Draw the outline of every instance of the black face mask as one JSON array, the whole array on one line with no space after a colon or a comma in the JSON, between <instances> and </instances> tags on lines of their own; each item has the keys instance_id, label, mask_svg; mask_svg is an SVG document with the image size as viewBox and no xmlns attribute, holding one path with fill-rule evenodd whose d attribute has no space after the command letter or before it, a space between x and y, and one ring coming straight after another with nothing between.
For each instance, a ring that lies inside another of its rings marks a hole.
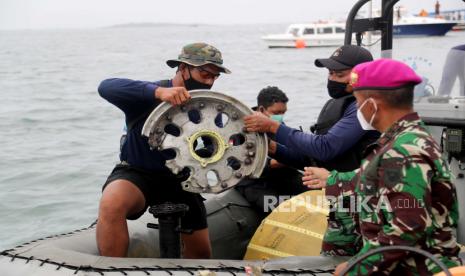
<instances>
[{"instance_id":1,"label":"black face mask","mask_svg":"<svg viewBox=\"0 0 465 276\"><path fill-rule=\"evenodd\" d=\"M335 99L340 98L344 96L348 95L348 91L347 93L346 90L347 85L348 84L339 82L333 81L328 79L327 87L329 96Z\"/></svg>"},{"instance_id":2,"label":"black face mask","mask_svg":"<svg viewBox=\"0 0 465 276\"><path fill-rule=\"evenodd\" d=\"M190 69L188 69L189 71L189 79L185 80L183 77L183 79L185 87L188 91L190 90L203 89L207 89L207 90L211 89L212 85L208 84L202 83L194 79L193 78L190 72Z\"/></svg>"}]
</instances>

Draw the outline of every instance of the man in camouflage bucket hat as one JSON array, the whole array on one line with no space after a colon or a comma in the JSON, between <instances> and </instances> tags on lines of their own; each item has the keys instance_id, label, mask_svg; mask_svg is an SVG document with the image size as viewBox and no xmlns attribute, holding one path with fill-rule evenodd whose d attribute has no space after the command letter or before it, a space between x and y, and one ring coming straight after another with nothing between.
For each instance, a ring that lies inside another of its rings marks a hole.
<instances>
[{"instance_id":1,"label":"man in camouflage bucket hat","mask_svg":"<svg viewBox=\"0 0 465 276\"><path fill-rule=\"evenodd\" d=\"M351 82L358 105L357 117L364 129L376 129L382 132L381 138L367 149L366 156L359 169L351 172L326 171L325 169L312 167L306 168L304 179L306 185L313 188L326 187L325 194L333 198L350 197L358 197L358 202L362 202L354 212L358 212L358 226L363 242L363 246L354 259L376 248L395 245L409 246L425 250L432 254L448 267L460 265L459 250L454 233L457 226L458 214L456 192L447 163L443 159L438 145L413 109L413 87L422 81L411 68L397 60L381 59L376 61L360 64L351 71ZM440 268L429 259L403 251L387 251L374 254L356 264L348 271L348 275L429 275L440 272ZM335 275L340 275L348 263L342 263L336 269Z\"/></svg>"},{"instance_id":2,"label":"man in camouflage bucket hat","mask_svg":"<svg viewBox=\"0 0 465 276\"><path fill-rule=\"evenodd\" d=\"M183 229L193 230L193 234L181 234L183 245L183 258L210 258L211 250L207 225L205 208L202 197L198 194L190 193L181 189L181 182L188 177L188 173L174 175L165 166L166 154L155 150L151 150L147 142L147 138L141 135L143 125L152 110L162 102L167 102L175 106L183 104L190 99L189 90L200 89L210 89L221 73L231 73L228 69L224 67L221 52L214 47L205 43L194 43L184 46L178 59L166 61L170 67L177 67L176 75L171 79L153 82L124 79L109 79L102 81L98 89L101 96L124 112L127 129L127 133L121 143L120 163L113 170L103 187L103 191L100 203L96 234L98 248L101 256L122 257L126 256L129 244L129 237L126 219L137 219L145 212L148 206L167 202L187 204L189 208L182 220L181 225Z\"/></svg>"}]
</instances>

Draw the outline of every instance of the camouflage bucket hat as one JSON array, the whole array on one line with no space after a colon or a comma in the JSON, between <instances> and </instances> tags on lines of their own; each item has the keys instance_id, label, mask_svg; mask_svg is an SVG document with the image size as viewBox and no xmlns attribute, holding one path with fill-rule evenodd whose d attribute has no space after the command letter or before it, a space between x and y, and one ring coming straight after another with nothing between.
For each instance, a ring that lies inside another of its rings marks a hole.
<instances>
[{"instance_id":1,"label":"camouflage bucket hat","mask_svg":"<svg viewBox=\"0 0 465 276\"><path fill-rule=\"evenodd\" d=\"M218 49L208 44L204 43L192 43L194 44L189 44L183 47L181 54L178 57L178 59L173 59L167 60L166 64L172 68L177 66L181 63L185 63L196 67L201 66L208 64L211 64L219 68L220 72L228 74L232 72L222 65L223 61L221 53Z\"/></svg>"}]
</instances>

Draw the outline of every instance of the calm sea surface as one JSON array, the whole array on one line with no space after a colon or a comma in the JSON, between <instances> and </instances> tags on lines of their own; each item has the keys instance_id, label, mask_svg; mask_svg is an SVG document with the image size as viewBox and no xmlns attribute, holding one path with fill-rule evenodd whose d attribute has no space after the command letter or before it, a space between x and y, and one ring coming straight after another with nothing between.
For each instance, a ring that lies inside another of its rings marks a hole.
<instances>
[{"instance_id":1,"label":"calm sea surface","mask_svg":"<svg viewBox=\"0 0 465 276\"><path fill-rule=\"evenodd\" d=\"M281 32L287 26L263 25L245 25L241 26L165 26L76 30L0 31L0 176L0 250L40 237L69 231L87 226L95 220L102 185L118 158L119 137L123 126L123 113L99 97L96 89L102 79L113 77L123 77L144 80L158 80L172 77L175 70L166 66L165 60L177 56L182 46L190 42L205 41L218 47L224 54L225 64L234 74L222 77L215 83L214 90L224 92L252 105L259 90L268 85L276 85L285 91L290 99L286 120L289 125L306 129L314 122L322 105L328 98L325 88L327 71L313 66L314 59L329 56L335 48L301 49L267 49L259 36L271 33ZM395 39L394 57L406 61L428 78L436 88L448 48L463 43L465 36L464 32L450 34L440 38ZM374 54L379 55L379 46L375 46Z\"/></svg>"}]
</instances>

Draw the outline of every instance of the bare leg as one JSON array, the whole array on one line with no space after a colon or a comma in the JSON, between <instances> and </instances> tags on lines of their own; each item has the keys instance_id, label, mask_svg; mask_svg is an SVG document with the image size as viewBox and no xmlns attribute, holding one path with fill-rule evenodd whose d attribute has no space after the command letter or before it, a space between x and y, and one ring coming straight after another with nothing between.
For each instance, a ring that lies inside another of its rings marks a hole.
<instances>
[{"instance_id":1,"label":"bare leg","mask_svg":"<svg viewBox=\"0 0 465 276\"><path fill-rule=\"evenodd\" d=\"M112 257L126 257L129 243L129 238L126 217L141 211L145 206L145 199L141 191L133 184L126 180L115 180L107 185L103 192L100 202L96 233L97 243L100 255Z\"/></svg>"},{"instance_id":2,"label":"bare leg","mask_svg":"<svg viewBox=\"0 0 465 276\"><path fill-rule=\"evenodd\" d=\"M211 257L211 249L209 237L209 233L207 228L198 230L189 235L190 234L182 234L181 237L184 245L183 258L190 259L207 259Z\"/></svg>"}]
</instances>

